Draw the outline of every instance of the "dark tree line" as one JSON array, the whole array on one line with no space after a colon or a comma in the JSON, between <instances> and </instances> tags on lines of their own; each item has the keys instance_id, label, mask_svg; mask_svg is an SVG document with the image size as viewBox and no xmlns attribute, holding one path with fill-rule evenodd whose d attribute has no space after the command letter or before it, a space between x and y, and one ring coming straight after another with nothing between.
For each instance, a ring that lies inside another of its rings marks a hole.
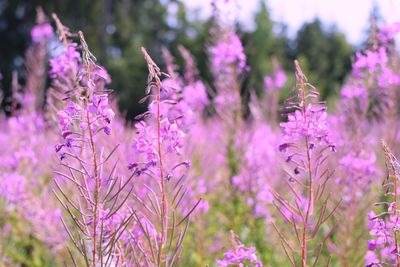
<instances>
[{"instance_id":1,"label":"dark tree line","mask_svg":"<svg viewBox=\"0 0 400 267\"><path fill-rule=\"evenodd\" d=\"M108 69L113 80L111 88L115 89L119 100L119 107L130 119L145 108L137 104L145 86L147 69L140 53L140 46L145 46L159 63L163 62L160 49L165 45L176 57L178 63L183 63L176 48L180 44L185 46L195 55L201 76L210 84L212 83L207 58L207 46L210 42L210 29L213 20L200 20L187 10L182 1L178 0L81 0L77 1L63 0L0 0L0 71L3 76L2 87L6 95L10 95L11 70L19 70L21 83L24 76L23 55L30 42L29 32L35 21L35 6L42 6L47 14L57 13L61 20L73 31L82 30L86 35L91 49L98 57L99 62ZM271 56L276 57L287 71L293 72L292 62L295 58L299 58L309 75L308 76L319 85L323 97L327 98L335 94L349 71L353 49L343 34L333 27L328 28L317 19L303 25L294 38L289 38L286 31L286 26L272 21L266 3L260 1L260 7L254 18L256 27L252 30L245 30L238 24L238 31L245 46L251 70L244 84L244 94L251 88L261 94L263 85L263 76L272 71Z\"/></svg>"}]
</instances>

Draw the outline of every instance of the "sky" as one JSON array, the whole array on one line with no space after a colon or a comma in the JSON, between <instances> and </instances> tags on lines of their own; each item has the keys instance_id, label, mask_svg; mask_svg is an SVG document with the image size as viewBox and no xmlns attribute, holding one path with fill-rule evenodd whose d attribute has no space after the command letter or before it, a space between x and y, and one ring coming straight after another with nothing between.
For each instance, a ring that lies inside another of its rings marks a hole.
<instances>
[{"instance_id":1,"label":"sky","mask_svg":"<svg viewBox=\"0 0 400 267\"><path fill-rule=\"evenodd\" d=\"M315 17L319 17L322 21L328 25L335 24L339 30L345 33L348 39L352 44L356 45L362 42L365 38L365 34L368 25L369 15L374 3L379 7L380 13L387 23L392 23L400 20L400 0L268 0L266 1L271 13L272 19L277 22L282 22L288 25L289 36L295 34L304 22L312 21ZM251 28L254 24L253 20L253 16L259 5L259 0L228 0L234 3L235 7L232 16L234 16L247 27ZM185 0L190 10L200 9L199 16L206 17L211 13L210 0Z\"/></svg>"}]
</instances>

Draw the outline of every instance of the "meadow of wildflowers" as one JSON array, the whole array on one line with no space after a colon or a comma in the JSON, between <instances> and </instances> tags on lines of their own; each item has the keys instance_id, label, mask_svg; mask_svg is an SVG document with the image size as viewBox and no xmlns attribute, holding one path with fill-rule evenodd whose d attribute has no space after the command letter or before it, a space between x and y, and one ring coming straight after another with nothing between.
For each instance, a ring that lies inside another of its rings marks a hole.
<instances>
[{"instance_id":1,"label":"meadow of wildflowers","mask_svg":"<svg viewBox=\"0 0 400 267\"><path fill-rule=\"evenodd\" d=\"M31 44L25 55L27 75L24 84L18 84L18 73L13 73L12 92L7 114L0 114L0 266L303 266L400 266L400 239L399 192L400 164L396 158L399 152L400 102L400 57L394 40L400 31L400 23L377 28L374 38L366 49L355 54L351 73L340 91L340 95L331 111L319 97L318 80L310 81L298 61L294 61L295 73L285 73L276 58L271 58L274 68L273 73L265 73L263 94L258 95L254 92L245 100L241 93L243 80L251 71L241 41L233 26L216 16L210 39L206 46L213 83L203 82L189 48L177 47L184 64L180 66L168 50L163 50L165 69L161 69L144 47L141 51L148 68L147 84L140 102L147 104L147 111L135 118L133 124L127 123L117 108L117 97L109 87L112 78L92 53L83 33L67 27L57 15L48 16L39 8L37 12L37 22L31 31ZM289 88L289 98L283 98Z\"/></svg>"}]
</instances>

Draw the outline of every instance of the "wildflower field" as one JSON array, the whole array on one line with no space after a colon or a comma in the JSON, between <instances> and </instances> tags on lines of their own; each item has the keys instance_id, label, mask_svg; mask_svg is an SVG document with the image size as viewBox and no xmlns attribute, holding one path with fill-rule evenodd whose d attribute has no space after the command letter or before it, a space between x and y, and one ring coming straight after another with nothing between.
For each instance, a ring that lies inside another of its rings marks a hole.
<instances>
[{"instance_id":1,"label":"wildflower field","mask_svg":"<svg viewBox=\"0 0 400 267\"><path fill-rule=\"evenodd\" d=\"M25 55L26 78L23 84L18 83L18 73L13 73L12 96L5 112L0 114L0 266L269 266L400 266L400 233L399 193L400 164L396 158L400 151L400 55L395 41L400 29L400 23L376 28L371 44L353 56L351 72L340 90L340 96L328 106L319 95L318 80L309 80L300 59L293 62L294 73L285 72L276 58L270 58L275 70L263 77L264 91L244 96L241 91L244 78L252 72L241 41L234 27L216 19L212 29L212 38L205 43L213 83L207 83L201 76L189 47L179 46L179 62L167 49L163 49L163 62L156 62L146 48L140 49L148 68L147 87L143 88L141 104L148 110L127 122L117 106L118 96L109 88L112 78L92 53L84 32L68 28L56 14L46 14L38 8L36 25L31 29L31 43Z\"/></svg>"}]
</instances>

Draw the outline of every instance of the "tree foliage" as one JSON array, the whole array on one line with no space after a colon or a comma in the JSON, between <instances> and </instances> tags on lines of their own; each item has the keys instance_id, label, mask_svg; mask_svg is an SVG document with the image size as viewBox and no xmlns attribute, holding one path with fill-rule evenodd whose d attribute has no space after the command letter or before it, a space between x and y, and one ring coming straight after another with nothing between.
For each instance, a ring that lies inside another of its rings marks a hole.
<instances>
[{"instance_id":1,"label":"tree foliage","mask_svg":"<svg viewBox=\"0 0 400 267\"><path fill-rule=\"evenodd\" d=\"M212 19L202 20L188 13L185 3L180 0L123 0L119 1L105 0L82 0L78 1L60 0L0 0L0 34L2 38L0 45L0 71L3 75L2 86L6 94L10 94L11 70L18 70L20 79L23 84L24 75L23 54L30 41L29 31L35 20L35 7L42 6L47 14L56 13L65 24L69 25L73 32L81 30L87 33L87 40L93 51L98 56L99 62L109 70L113 81L110 88L115 89L121 111L126 113L128 120L142 112L144 107L137 104L145 84L146 65L140 54L140 46L146 46L157 62L162 62L161 49L164 46L172 52L179 64L184 63L176 47L180 44L188 48L196 59L201 77L211 85L211 78L207 56L207 46L210 41L210 29L212 25ZM323 99L333 95L344 80L350 68L353 49L343 34L333 27L328 29L317 19L313 22L304 24L294 39L289 38L284 24L275 23L272 19L267 5L264 1L260 1L259 9L255 15L255 28L249 30L239 26L239 31L245 45L251 71L243 85L242 92L247 95L250 88L261 94L263 87L263 76L272 72L271 58L276 57L287 71L292 71L292 61L298 57L312 77L318 77Z\"/></svg>"}]
</instances>

